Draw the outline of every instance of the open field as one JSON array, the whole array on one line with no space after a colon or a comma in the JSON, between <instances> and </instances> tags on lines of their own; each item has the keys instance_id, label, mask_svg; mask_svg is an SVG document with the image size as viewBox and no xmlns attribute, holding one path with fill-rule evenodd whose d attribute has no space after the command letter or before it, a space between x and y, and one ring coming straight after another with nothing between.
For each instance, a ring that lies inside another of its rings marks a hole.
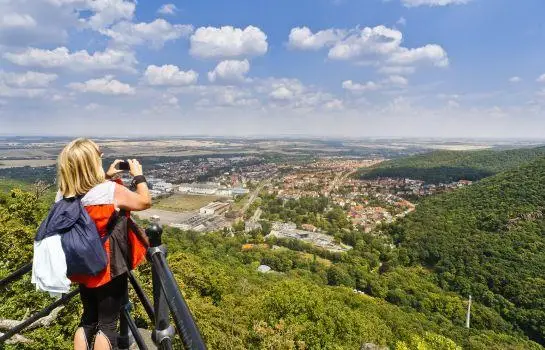
<instances>
[{"instance_id":1,"label":"open field","mask_svg":"<svg viewBox=\"0 0 545 350\"><path fill-rule=\"evenodd\" d=\"M175 194L167 198L160 199L153 203L153 207L157 209L167 210L171 211L180 212L184 212L197 210L211 202L221 199L226 197L222 197L210 195L197 195L179 194Z\"/></svg>"},{"instance_id":2,"label":"open field","mask_svg":"<svg viewBox=\"0 0 545 350\"><path fill-rule=\"evenodd\" d=\"M194 213L188 212L183 213L181 212L177 212L152 208L147 210L138 212L133 212L133 215L141 219L148 220L153 216L159 216L160 220L160 223L164 225L179 224L183 222L189 218L194 215Z\"/></svg>"},{"instance_id":3,"label":"open field","mask_svg":"<svg viewBox=\"0 0 545 350\"><path fill-rule=\"evenodd\" d=\"M55 160L41 159L31 159L27 160L0 160L0 169L9 168L25 167L26 166L35 167L39 167L55 165L56 161Z\"/></svg>"}]
</instances>

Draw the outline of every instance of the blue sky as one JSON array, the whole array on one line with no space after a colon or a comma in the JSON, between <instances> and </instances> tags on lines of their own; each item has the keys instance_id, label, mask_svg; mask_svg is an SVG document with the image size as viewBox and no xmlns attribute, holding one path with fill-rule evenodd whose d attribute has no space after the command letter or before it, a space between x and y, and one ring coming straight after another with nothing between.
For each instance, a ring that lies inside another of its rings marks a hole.
<instances>
[{"instance_id":1,"label":"blue sky","mask_svg":"<svg viewBox=\"0 0 545 350\"><path fill-rule=\"evenodd\" d=\"M345 137L389 136L480 137L518 137L541 138L545 129L545 23L542 19L545 3L539 0L512 1L502 0L293 0L182 1L76 0L0 0L0 134L33 135L141 136L146 135L296 135Z\"/></svg>"}]
</instances>

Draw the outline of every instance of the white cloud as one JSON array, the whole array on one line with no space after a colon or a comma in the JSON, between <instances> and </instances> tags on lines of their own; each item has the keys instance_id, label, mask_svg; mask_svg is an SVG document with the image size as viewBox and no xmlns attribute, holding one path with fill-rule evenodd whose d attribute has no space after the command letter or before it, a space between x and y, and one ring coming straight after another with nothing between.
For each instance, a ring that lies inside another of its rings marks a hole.
<instances>
[{"instance_id":1,"label":"white cloud","mask_svg":"<svg viewBox=\"0 0 545 350\"><path fill-rule=\"evenodd\" d=\"M214 70L208 73L208 79L212 82L220 81L229 82L242 82L246 80L246 75L250 69L250 62L246 59L244 60L226 60L221 62L216 66Z\"/></svg>"},{"instance_id":2,"label":"white cloud","mask_svg":"<svg viewBox=\"0 0 545 350\"><path fill-rule=\"evenodd\" d=\"M0 28L32 28L36 27L37 23L33 17L27 14L11 13L7 13L0 16Z\"/></svg>"},{"instance_id":3,"label":"white cloud","mask_svg":"<svg viewBox=\"0 0 545 350\"><path fill-rule=\"evenodd\" d=\"M282 86L277 88L270 93L270 97L274 99L275 100L291 100L295 97L295 93L291 90L286 87L287 86Z\"/></svg>"},{"instance_id":4,"label":"white cloud","mask_svg":"<svg viewBox=\"0 0 545 350\"><path fill-rule=\"evenodd\" d=\"M398 20L397 22L396 20L396 24L400 26L406 26L407 22L407 21L404 17L400 17Z\"/></svg>"},{"instance_id":5,"label":"white cloud","mask_svg":"<svg viewBox=\"0 0 545 350\"><path fill-rule=\"evenodd\" d=\"M324 107L329 110L343 110L344 108L344 104L342 100L336 99L334 99L325 103Z\"/></svg>"},{"instance_id":6,"label":"white cloud","mask_svg":"<svg viewBox=\"0 0 545 350\"><path fill-rule=\"evenodd\" d=\"M229 26L225 26L220 28L212 27L201 27L197 29L190 39L190 54L195 57L208 58L231 57L244 57L264 55L268 51L267 37L261 29L253 26L249 26L244 29L236 28Z\"/></svg>"},{"instance_id":7,"label":"white cloud","mask_svg":"<svg viewBox=\"0 0 545 350\"><path fill-rule=\"evenodd\" d=\"M509 78L509 82L512 83L518 83L522 81L522 79L521 78L517 76L512 76L514 77Z\"/></svg>"},{"instance_id":8,"label":"white cloud","mask_svg":"<svg viewBox=\"0 0 545 350\"><path fill-rule=\"evenodd\" d=\"M157 12L160 14L167 15L171 15L175 14L178 10L178 9L175 4L170 3L168 4L164 4L159 8Z\"/></svg>"},{"instance_id":9,"label":"white cloud","mask_svg":"<svg viewBox=\"0 0 545 350\"><path fill-rule=\"evenodd\" d=\"M49 50L34 48L28 48L24 51L17 53L8 52L3 55L4 58L13 63L22 66L27 66L49 68L65 68L78 71L93 70L119 70L134 71L134 66L137 62L134 53L120 50L107 49L103 52L97 52L90 54L85 50L78 51L71 53L67 47L60 47L53 50Z\"/></svg>"},{"instance_id":10,"label":"white cloud","mask_svg":"<svg viewBox=\"0 0 545 350\"><path fill-rule=\"evenodd\" d=\"M292 48L304 50L317 50L336 42L346 35L345 31L342 30L332 29L323 30L313 34L311 30L307 27L297 27L290 30L288 46Z\"/></svg>"},{"instance_id":11,"label":"white cloud","mask_svg":"<svg viewBox=\"0 0 545 350\"><path fill-rule=\"evenodd\" d=\"M77 7L81 9L92 11L94 13L85 21L92 29L99 30L105 28L121 20L131 20L134 15L136 4L137 2L121 0L88 0L80 1L66 0L66 2L76 3Z\"/></svg>"},{"instance_id":12,"label":"white cloud","mask_svg":"<svg viewBox=\"0 0 545 350\"><path fill-rule=\"evenodd\" d=\"M394 75L389 77L384 81L386 82L396 86L404 86L408 85L408 80L404 77L398 75Z\"/></svg>"},{"instance_id":13,"label":"white cloud","mask_svg":"<svg viewBox=\"0 0 545 350\"><path fill-rule=\"evenodd\" d=\"M60 8L44 0L0 0L0 46L15 47L26 47L32 45L41 45L46 44L50 45L59 44L66 42L68 38L68 28L79 26L78 14L70 9Z\"/></svg>"},{"instance_id":14,"label":"white cloud","mask_svg":"<svg viewBox=\"0 0 545 350\"><path fill-rule=\"evenodd\" d=\"M447 103L447 107L450 108L456 108L460 107L460 103L458 101L454 100L449 100Z\"/></svg>"},{"instance_id":15,"label":"white cloud","mask_svg":"<svg viewBox=\"0 0 545 350\"><path fill-rule=\"evenodd\" d=\"M353 92L374 91L375 91L381 88L382 87L378 84L372 81L366 82L362 84L358 83L355 83L351 80L347 80L342 83L343 90L344 89Z\"/></svg>"},{"instance_id":16,"label":"white cloud","mask_svg":"<svg viewBox=\"0 0 545 350\"><path fill-rule=\"evenodd\" d=\"M207 86L192 86L189 90L185 90L184 93L194 94L199 97L195 104L198 108L209 108L234 107L246 108L249 107L255 107L260 104L259 100L253 96L252 91L248 89L230 86L209 85Z\"/></svg>"},{"instance_id":17,"label":"white cloud","mask_svg":"<svg viewBox=\"0 0 545 350\"><path fill-rule=\"evenodd\" d=\"M60 8L65 8L70 10L79 14L86 11L90 12L91 16L80 17L80 21L95 30L103 29L121 20L132 20L136 6L136 1L126 0L41 0Z\"/></svg>"},{"instance_id":18,"label":"white cloud","mask_svg":"<svg viewBox=\"0 0 545 350\"><path fill-rule=\"evenodd\" d=\"M350 34L341 40L336 42L330 50L328 54L329 59L343 60L360 59L366 56L373 55L385 55L394 52L399 49L402 39L402 33L397 30L388 28L382 25L373 28L367 27L360 30L356 29L350 32Z\"/></svg>"},{"instance_id":19,"label":"white cloud","mask_svg":"<svg viewBox=\"0 0 545 350\"><path fill-rule=\"evenodd\" d=\"M392 54L388 61L391 63L401 65L408 65L423 61L427 61L439 67L446 67L449 63L448 57L446 51L441 46L433 44L429 44L423 47L413 49L401 48Z\"/></svg>"},{"instance_id":20,"label":"white cloud","mask_svg":"<svg viewBox=\"0 0 545 350\"><path fill-rule=\"evenodd\" d=\"M17 98L36 98L43 97L47 93L47 89L37 88L16 88L10 87L0 82L0 97Z\"/></svg>"},{"instance_id":21,"label":"white cloud","mask_svg":"<svg viewBox=\"0 0 545 350\"><path fill-rule=\"evenodd\" d=\"M123 83L117 80L113 79L113 76L109 75L102 78L92 79L87 81L83 83L72 83L67 86L70 88L81 92L88 93L86 92L97 93L107 95L131 95L135 93L135 89L128 84Z\"/></svg>"},{"instance_id":22,"label":"white cloud","mask_svg":"<svg viewBox=\"0 0 545 350\"><path fill-rule=\"evenodd\" d=\"M173 25L163 19L157 19L149 23L133 23L125 21L117 23L109 29L101 30L101 33L112 38L117 45L140 45L150 43L153 47L158 48L162 47L166 42L189 36L193 31L193 26L177 24Z\"/></svg>"},{"instance_id":23,"label":"white cloud","mask_svg":"<svg viewBox=\"0 0 545 350\"><path fill-rule=\"evenodd\" d=\"M152 85L175 86L179 86L195 84L198 79L198 73L192 70L187 71L183 71L178 67L174 65L165 65L161 66L149 65L144 73L144 77L148 84Z\"/></svg>"},{"instance_id":24,"label":"white cloud","mask_svg":"<svg viewBox=\"0 0 545 350\"><path fill-rule=\"evenodd\" d=\"M466 4L470 2L472 0L402 0L402 3L407 7L429 6L444 6L458 4Z\"/></svg>"},{"instance_id":25,"label":"white cloud","mask_svg":"<svg viewBox=\"0 0 545 350\"><path fill-rule=\"evenodd\" d=\"M542 75L538 77L536 81L540 83L544 83L545 81L545 74L542 74Z\"/></svg>"},{"instance_id":26,"label":"white cloud","mask_svg":"<svg viewBox=\"0 0 545 350\"><path fill-rule=\"evenodd\" d=\"M17 53L9 52L4 54L4 58L13 63L21 66L30 67L57 68L65 68L77 71L94 70L119 70L134 71L134 66L137 62L133 52L119 50L107 49L102 52L98 51L90 55L86 50L76 51L71 53L66 47L59 47L53 50L46 50L33 48L29 48L24 51Z\"/></svg>"},{"instance_id":27,"label":"white cloud","mask_svg":"<svg viewBox=\"0 0 545 350\"><path fill-rule=\"evenodd\" d=\"M441 46L432 44L412 49L401 46L403 39L403 34L399 30L380 25L375 27L356 28L348 30L342 29L327 29L313 34L307 27L299 28L293 28L290 34L288 45L292 48L302 50L317 50L321 48L329 48L328 57L333 60L353 61L359 64L397 66L412 65L429 62L439 67L447 67L449 62L447 54Z\"/></svg>"},{"instance_id":28,"label":"white cloud","mask_svg":"<svg viewBox=\"0 0 545 350\"><path fill-rule=\"evenodd\" d=\"M283 79L269 78L264 80L258 81L258 86L256 86L256 92L267 94L269 98L275 101L282 102L282 101L286 102L298 99L303 95L306 89L304 85L297 79Z\"/></svg>"},{"instance_id":29,"label":"white cloud","mask_svg":"<svg viewBox=\"0 0 545 350\"><path fill-rule=\"evenodd\" d=\"M174 96L164 96L164 100L167 104L175 106L177 106L179 101L177 100L179 99Z\"/></svg>"},{"instance_id":30,"label":"white cloud","mask_svg":"<svg viewBox=\"0 0 545 350\"><path fill-rule=\"evenodd\" d=\"M3 83L8 86L16 88L40 88L50 86L48 85L59 77L55 74L49 74L30 71L23 73L16 73L6 72L0 71L0 83Z\"/></svg>"}]
</instances>

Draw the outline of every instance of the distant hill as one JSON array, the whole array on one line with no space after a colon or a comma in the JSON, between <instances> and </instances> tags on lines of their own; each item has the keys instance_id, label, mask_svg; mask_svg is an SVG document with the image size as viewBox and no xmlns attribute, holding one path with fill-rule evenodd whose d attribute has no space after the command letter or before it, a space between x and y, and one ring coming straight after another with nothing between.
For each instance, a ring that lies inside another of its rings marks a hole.
<instances>
[{"instance_id":1,"label":"distant hill","mask_svg":"<svg viewBox=\"0 0 545 350\"><path fill-rule=\"evenodd\" d=\"M439 285L445 289L455 291L462 295L473 295L475 299L499 312L504 318L522 330L533 340L545 345L545 157L529 164L488 178L472 186L450 193L428 198L422 201L415 213L387 228L400 248L399 253L415 264L421 263L435 271ZM509 158L503 153L498 153L498 159L512 159L511 165L522 159L524 151L512 151L506 154L521 156ZM490 169L500 169L500 165L492 161L487 163Z\"/></svg>"},{"instance_id":2,"label":"distant hill","mask_svg":"<svg viewBox=\"0 0 545 350\"><path fill-rule=\"evenodd\" d=\"M531 148L497 151L493 150L471 151L436 151L429 153L387 161L369 169L362 169L359 174L362 179L373 179L381 177L406 178L418 179L430 183L447 183L462 180L468 180L475 181L518 166L525 164L545 155L545 147Z\"/></svg>"}]
</instances>

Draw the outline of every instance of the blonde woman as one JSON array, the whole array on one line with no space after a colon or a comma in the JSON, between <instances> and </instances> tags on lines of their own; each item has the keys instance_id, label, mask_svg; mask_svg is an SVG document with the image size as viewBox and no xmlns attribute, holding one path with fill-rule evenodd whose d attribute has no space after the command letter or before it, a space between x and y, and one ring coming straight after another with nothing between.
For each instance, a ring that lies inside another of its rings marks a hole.
<instances>
[{"instance_id":1,"label":"blonde woman","mask_svg":"<svg viewBox=\"0 0 545 350\"><path fill-rule=\"evenodd\" d=\"M81 196L81 202L95 223L101 237L110 237L109 226L110 218L120 211L126 215L131 211L145 210L151 206L151 197L139 162L135 158L128 161L136 191L132 192L117 182L110 180L121 171L115 168L122 161L116 159L105 174L102 165L102 154L97 144L88 139L80 138L69 143L62 151L58 159L58 177L57 181L59 188L58 199ZM83 306L83 313L80 325L74 336L74 350L88 350L94 342L94 350L117 349L117 325L119 318L119 313L127 291L127 272L137 266L144 260L146 247L135 231L127 230L125 234L113 244L111 238L105 241L104 246L109 257L109 262L106 268L95 276L77 275L69 276L70 280L80 284L80 295ZM119 261L119 256L113 259L112 252L124 244L123 250L127 256L122 259L124 266L115 266Z\"/></svg>"}]
</instances>

